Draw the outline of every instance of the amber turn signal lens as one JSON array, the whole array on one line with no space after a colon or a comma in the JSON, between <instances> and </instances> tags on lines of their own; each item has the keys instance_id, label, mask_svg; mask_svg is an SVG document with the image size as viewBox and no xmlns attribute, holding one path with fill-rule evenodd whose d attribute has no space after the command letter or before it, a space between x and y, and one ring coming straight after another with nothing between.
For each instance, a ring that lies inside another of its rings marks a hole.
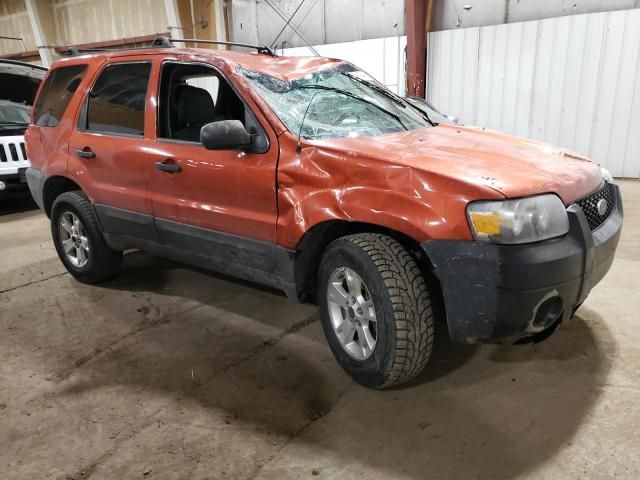
<instances>
[{"instance_id":1,"label":"amber turn signal lens","mask_svg":"<svg viewBox=\"0 0 640 480\"><path fill-rule=\"evenodd\" d=\"M480 235L486 235L488 236L499 235L501 231L501 224L499 215L494 213L470 212L470 218L473 224L475 232Z\"/></svg>"}]
</instances>

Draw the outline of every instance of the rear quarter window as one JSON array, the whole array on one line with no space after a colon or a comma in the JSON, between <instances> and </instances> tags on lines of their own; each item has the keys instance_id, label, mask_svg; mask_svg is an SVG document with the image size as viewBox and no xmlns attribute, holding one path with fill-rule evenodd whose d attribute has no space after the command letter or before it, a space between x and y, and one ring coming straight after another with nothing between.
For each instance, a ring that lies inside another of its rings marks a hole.
<instances>
[{"instance_id":1,"label":"rear quarter window","mask_svg":"<svg viewBox=\"0 0 640 480\"><path fill-rule=\"evenodd\" d=\"M47 78L34 108L33 120L35 125L46 127L54 127L58 125L67 107L86 72L87 68L86 64L76 65L58 67L51 71Z\"/></svg>"}]
</instances>

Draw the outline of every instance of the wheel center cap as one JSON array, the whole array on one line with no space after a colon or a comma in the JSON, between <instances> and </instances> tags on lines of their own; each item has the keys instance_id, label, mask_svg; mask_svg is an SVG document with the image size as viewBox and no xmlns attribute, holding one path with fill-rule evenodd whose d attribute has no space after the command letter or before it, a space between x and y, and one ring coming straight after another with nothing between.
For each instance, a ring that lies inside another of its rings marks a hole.
<instances>
[{"instance_id":1,"label":"wheel center cap","mask_svg":"<svg viewBox=\"0 0 640 480\"><path fill-rule=\"evenodd\" d=\"M348 308L348 313L350 318L353 319L355 318L355 312L352 306Z\"/></svg>"}]
</instances>

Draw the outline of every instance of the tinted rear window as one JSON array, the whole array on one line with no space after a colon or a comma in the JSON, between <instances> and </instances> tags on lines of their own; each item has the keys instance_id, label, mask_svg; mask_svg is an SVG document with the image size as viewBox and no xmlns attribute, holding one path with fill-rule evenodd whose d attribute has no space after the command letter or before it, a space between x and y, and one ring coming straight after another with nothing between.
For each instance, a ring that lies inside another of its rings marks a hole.
<instances>
[{"instance_id":1,"label":"tinted rear window","mask_svg":"<svg viewBox=\"0 0 640 480\"><path fill-rule=\"evenodd\" d=\"M86 130L95 132L121 134L142 136L144 131L144 116L146 96L151 68L151 63L122 63L111 65L105 68L92 88L88 101Z\"/></svg>"},{"instance_id":2,"label":"tinted rear window","mask_svg":"<svg viewBox=\"0 0 640 480\"><path fill-rule=\"evenodd\" d=\"M86 72L87 65L71 65L73 66L60 67L53 70L47 78L34 109L34 121L35 125L47 127L55 127L60 121L79 84Z\"/></svg>"}]
</instances>

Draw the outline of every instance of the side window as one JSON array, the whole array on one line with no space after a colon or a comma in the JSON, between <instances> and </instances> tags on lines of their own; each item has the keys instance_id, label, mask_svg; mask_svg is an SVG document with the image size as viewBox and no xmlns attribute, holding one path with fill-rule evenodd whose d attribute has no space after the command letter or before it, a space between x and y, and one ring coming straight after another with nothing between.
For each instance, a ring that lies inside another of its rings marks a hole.
<instances>
[{"instance_id":1,"label":"side window","mask_svg":"<svg viewBox=\"0 0 640 480\"><path fill-rule=\"evenodd\" d=\"M67 107L86 72L87 65L70 65L56 68L50 72L47 78L34 108L33 120L35 125L46 127L53 127L58 125Z\"/></svg>"},{"instance_id":2,"label":"side window","mask_svg":"<svg viewBox=\"0 0 640 480\"><path fill-rule=\"evenodd\" d=\"M200 129L207 123L224 120L239 120L246 126L245 117L253 115L246 108L243 102L226 80L214 70L205 66L188 64L165 63L162 70L159 117L158 125L160 138L171 139L194 142L200 142Z\"/></svg>"},{"instance_id":3,"label":"side window","mask_svg":"<svg viewBox=\"0 0 640 480\"><path fill-rule=\"evenodd\" d=\"M120 63L107 66L102 72L96 81L89 95L86 111L85 131L94 132L142 136L144 132L144 115L147 90L151 68L151 63Z\"/></svg>"}]
</instances>

